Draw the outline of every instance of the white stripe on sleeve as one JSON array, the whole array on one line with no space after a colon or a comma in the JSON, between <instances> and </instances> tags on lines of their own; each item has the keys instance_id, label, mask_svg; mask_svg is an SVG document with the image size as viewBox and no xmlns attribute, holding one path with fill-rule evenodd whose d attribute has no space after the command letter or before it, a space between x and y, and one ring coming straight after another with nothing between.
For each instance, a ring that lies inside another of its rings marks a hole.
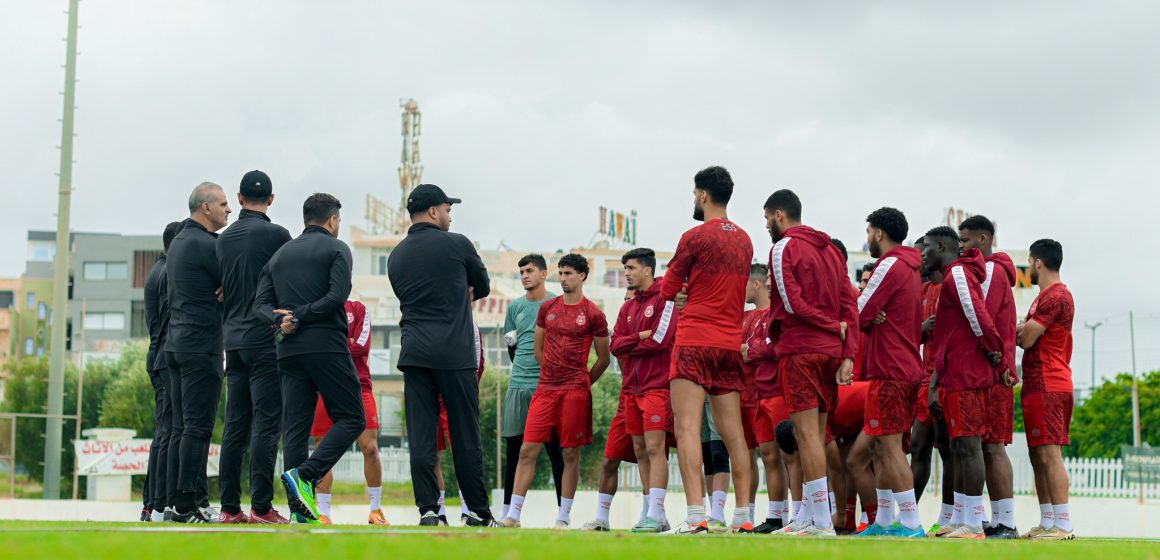
<instances>
[{"instance_id":1,"label":"white stripe on sleeve","mask_svg":"<svg viewBox=\"0 0 1160 560\"><path fill-rule=\"evenodd\" d=\"M889 257L879 262L875 268L871 277L866 287L859 296L858 301L858 309L860 313L882 283L891 268L897 261L897 257Z\"/></svg>"},{"instance_id":2,"label":"white stripe on sleeve","mask_svg":"<svg viewBox=\"0 0 1160 560\"><path fill-rule=\"evenodd\" d=\"M653 341L659 344L662 343L669 327L675 305L671 300L666 303L657 327L652 337Z\"/></svg>"},{"instance_id":3,"label":"white stripe on sleeve","mask_svg":"<svg viewBox=\"0 0 1160 560\"><path fill-rule=\"evenodd\" d=\"M357 346L365 346L367 343L371 335L371 322L369 310L364 307L364 316L361 329L360 334L356 342Z\"/></svg>"},{"instance_id":4,"label":"white stripe on sleeve","mask_svg":"<svg viewBox=\"0 0 1160 560\"><path fill-rule=\"evenodd\" d=\"M961 265L952 267L951 271L951 275L955 283L956 291L965 315L976 337L983 337L983 332L972 300L964 270Z\"/></svg>"},{"instance_id":5,"label":"white stripe on sleeve","mask_svg":"<svg viewBox=\"0 0 1160 560\"><path fill-rule=\"evenodd\" d=\"M993 277L995 267L995 263L991 262L987 262L985 266L986 270L986 277L981 287L982 291L983 300L986 301L988 296Z\"/></svg>"},{"instance_id":6,"label":"white stripe on sleeve","mask_svg":"<svg viewBox=\"0 0 1160 560\"><path fill-rule=\"evenodd\" d=\"M783 257L785 249L792 238L786 237L781 240L773 247L771 255L771 262L773 269L774 277L777 288L785 309L790 314L794 313L786 291L783 267Z\"/></svg>"}]
</instances>

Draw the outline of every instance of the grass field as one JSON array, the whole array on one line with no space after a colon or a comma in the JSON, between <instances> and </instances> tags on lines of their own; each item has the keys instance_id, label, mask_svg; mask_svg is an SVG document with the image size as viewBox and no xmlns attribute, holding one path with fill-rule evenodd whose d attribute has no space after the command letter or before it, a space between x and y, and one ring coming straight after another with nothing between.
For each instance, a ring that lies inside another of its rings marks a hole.
<instances>
[{"instance_id":1,"label":"grass field","mask_svg":"<svg viewBox=\"0 0 1160 560\"><path fill-rule=\"evenodd\" d=\"M0 558L38 559L49 558L121 559L143 557L219 559L263 559L288 558L328 560L407 558L482 559L516 560L549 558L553 560L619 558L708 559L805 558L816 560L845 556L867 559L912 558L918 560L953 558L960 560L988 557L1008 559L1113 558L1117 560L1160 557L1160 542L1088 539L1065 542L971 542L876 540L847 538L819 540L750 535L691 536L635 535L619 532L600 534L591 533L493 529L487 530L449 529L433 532L404 527L382 529L349 527L329 529L299 527L236 529L221 527L183 527L142 524L7 522L0 523Z\"/></svg>"}]
</instances>

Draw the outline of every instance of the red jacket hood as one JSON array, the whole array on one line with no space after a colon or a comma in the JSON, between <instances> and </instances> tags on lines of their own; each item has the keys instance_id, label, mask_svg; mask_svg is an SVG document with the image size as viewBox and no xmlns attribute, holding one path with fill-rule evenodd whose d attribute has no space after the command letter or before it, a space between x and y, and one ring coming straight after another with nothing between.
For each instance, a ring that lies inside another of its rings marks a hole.
<instances>
[{"instance_id":1,"label":"red jacket hood","mask_svg":"<svg viewBox=\"0 0 1160 560\"><path fill-rule=\"evenodd\" d=\"M1016 267L1010 256L1005 253L994 253L985 259L986 262L992 262L1001 267L1007 274L1010 286L1014 287L1016 284Z\"/></svg>"},{"instance_id":2,"label":"red jacket hood","mask_svg":"<svg viewBox=\"0 0 1160 560\"><path fill-rule=\"evenodd\" d=\"M663 282L663 277L654 278L653 284L646 290L642 292L638 290L634 292L634 298L641 299L659 294L661 290Z\"/></svg>"},{"instance_id":3,"label":"red jacket hood","mask_svg":"<svg viewBox=\"0 0 1160 560\"><path fill-rule=\"evenodd\" d=\"M965 272L972 275L978 282L982 283L986 277L986 273L985 260L981 252L977 249L972 248L961 253L958 259L951 264L944 273L949 278L949 270L955 266L962 266Z\"/></svg>"},{"instance_id":4,"label":"red jacket hood","mask_svg":"<svg viewBox=\"0 0 1160 560\"><path fill-rule=\"evenodd\" d=\"M827 248L833 250L840 260L845 260L839 249L833 243L830 235L805 225L799 225L790 228L785 231L783 237L790 237L804 241L814 246L821 251Z\"/></svg>"},{"instance_id":5,"label":"red jacket hood","mask_svg":"<svg viewBox=\"0 0 1160 560\"><path fill-rule=\"evenodd\" d=\"M899 245L882 255L882 258L893 257L897 258L898 262L904 264L913 270L921 270L922 260L921 252L915 248L902 245Z\"/></svg>"}]
</instances>

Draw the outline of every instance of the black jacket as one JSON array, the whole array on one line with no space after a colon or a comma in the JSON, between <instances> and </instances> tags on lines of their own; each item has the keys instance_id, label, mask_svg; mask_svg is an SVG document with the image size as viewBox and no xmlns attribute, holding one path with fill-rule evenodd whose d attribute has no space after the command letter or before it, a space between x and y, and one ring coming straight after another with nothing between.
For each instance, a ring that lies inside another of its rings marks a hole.
<instances>
[{"instance_id":1,"label":"black jacket","mask_svg":"<svg viewBox=\"0 0 1160 560\"><path fill-rule=\"evenodd\" d=\"M243 209L236 222L219 235L216 246L217 257L221 271L224 295L225 318L223 329L225 351L274 347L273 331L268 323L254 314L253 303L261 270L279 248L292 238L284 227L272 224L265 213Z\"/></svg>"},{"instance_id":2,"label":"black jacket","mask_svg":"<svg viewBox=\"0 0 1160 560\"><path fill-rule=\"evenodd\" d=\"M460 234L443 231L433 224L422 223L411 226L407 235L390 254L388 261L388 277L401 306L401 350L397 367L418 367L445 370L477 369L479 357L475 353L471 303L468 298L468 286L474 288L474 299L482 299L490 293L489 279L485 266L469 239Z\"/></svg>"},{"instance_id":3,"label":"black jacket","mask_svg":"<svg viewBox=\"0 0 1160 560\"><path fill-rule=\"evenodd\" d=\"M222 325L222 307L217 298L216 291L221 285L221 276L216 254L216 234L208 232L202 225L191 219L185 219L171 244L166 263L170 317L165 350L172 352L205 353L219 354L223 352Z\"/></svg>"},{"instance_id":4,"label":"black jacket","mask_svg":"<svg viewBox=\"0 0 1160 560\"><path fill-rule=\"evenodd\" d=\"M351 251L345 243L333 237L321 226L307 226L301 235L283 245L262 269L254 302L254 312L268 328L281 322L281 316L274 313L275 309L291 310L299 322L295 332L278 345L278 358L307 354L328 353L349 353L347 320L344 305L351 292L352 260Z\"/></svg>"},{"instance_id":5,"label":"black jacket","mask_svg":"<svg viewBox=\"0 0 1160 560\"><path fill-rule=\"evenodd\" d=\"M147 371L152 372L167 369L167 362L163 356L157 361L159 353L164 352L165 347L166 331L168 327L169 315L168 289L166 275L166 257L163 253L157 260L152 267L146 279L144 287L144 302L146 321L149 330L150 340L146 361Z\"/></svg>"}]
</instances>

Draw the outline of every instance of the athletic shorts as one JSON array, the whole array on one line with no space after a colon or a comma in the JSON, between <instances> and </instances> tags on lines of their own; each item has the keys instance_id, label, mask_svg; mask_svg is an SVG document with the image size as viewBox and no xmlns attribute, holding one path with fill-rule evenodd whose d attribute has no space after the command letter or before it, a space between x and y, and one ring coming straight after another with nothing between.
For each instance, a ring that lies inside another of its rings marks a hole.
<instances>
[{"instance_id":1,"label":"athletic shorts","mask_svg":"<svg viewBox=\"0 0 1160 560\"><path fill-rule=\"evenodd\" d=\"M987 432L983 437L983 444L997 444L1010 445L1013 440L1014 414L1014 394L1013 389L1002 384L998 383L991 386L987 401Z\"/></svg>"},{"instance_id":2,"label":"athletic shorts","mask_svg":"<svg viewBox=\"0 0 1160 560\"><path fill-rule=\"evenodd\" d=\"M983 436L986 432L986 416L987 406L986 401L990 389L977 389L975 390L949 391L940 390L940 401L947 424L948 432L951 439L976 436Z\"/></svg>"},{"instance_id":3,"label":"athletic shorts","mask_svg":"<svg viewBox=\"0 0 1160 560\"><path fill-rule=\"evenodd\" d=\"M781 383L786 404L791 414L817 408L819 413L835 411L837 404L837 388L836 373L841 363L841 359L822 354L812 353L787 355L779 360Z\"/></svg>"},{"instance_id":4,"label":"athletic shorts","mask_svg":"<svg viewBox=\"0 0 1160 560\"><path fill-rule=\"evenodd\" d=\"M615 415L609 428L604 455L606 458L633 463L637 462L631 437L626 431L626 424L623 407L620 407ZM626 394L622 396L622 401L627 398Z\"/></svg>"},{"instance_id":5,"label":"athletic shorts","mask_svg":"<svg viewBox=\"0 0 1160 560\"><path fill-rule=\"evenodd\" d=\"M934 419L931 414L928 406L929 398L929 379L924 383L918 384L914 398L915 420L927 426L933 426Z\"/></svg>"},{"instance_id":6,"label":"athletic shorts","mask_svg":"<svg viewBox=\"0 0 1160 560\"><path fill-rule=\"evenodd\" d=\"M747 449L754 449L758 447L758 442L756 434L756 426L757 407L740 407L744 436L746 443Z\"/></svg>"},{"instance_id":7,"label":"athletic shorts","mask_svg":"<svg viewBox=\"0 0 1160 560\"><path fill-rule=\"evenodd\" d=\"M666 389L654 389L638 395L628 394L624 396L624 409L623 413L626 433L631 436L642 436L647 432L656 431L673 432L673 418L670 395L670 391Z\"/></svg>"},{"instance_id":8,"label":"athletic shorts","mask_svg":"<svg viewBox=\"0 0 1160 560\"><path fill-rule=\"evenodd\" d=\"M784 398L779 396L761 400L756 410L756 417L754 425L755 436L759 444L771 443L776 442L775 430L778 424L790 418Z\"/></svg>"},{"instance_id":9,"label":"athletic shorts","mask_svg":"<svg viewBox=\"0 0 1160 560\"><path fill-rule=\"evenodd\" d=\"M868 436L882 436L909 433L912 427L914 416L913 396L915 395L918 384L909 381L882 379L872 379L869 383L865 404L865 419L863 430Z\"/></svg>"},{"instance_id":10,"label":"athletic shorts","mask_svg":"<svg viewBox=\"0 0 1160 560\"><path fill-rule=\"evenodd\" d=\"M530 403L524 434L524 442L539 443L547 443L558 437L561 448L573 448L589 445L592 440L592 405L590 389L550 389L538 388Z\"/></svg>"},{"instance_id":11,"label":"athletic shorts","mask_svg":"<svg viewBox=\"0 0 1160 560\"><path fill-rule=\"evenodd\" d=\"M1073 411L1073 394L1068 392L1048 392L1022 395L1022 409L1028 446L1032 448L1047 445L1065 446L1070 444L1069 430Z\"/></svg>"},{"instance_id":12,"label":"athletic shorts","mask_svg":"<svg viewBox=\"0 0 1160 560\"><path fill-rule=\"evenodd\" d=\"M709 395L719 395L743 391L746 384L739 351L697 346L676 346L672 353L672 364L669 377L670 381L676 379L686 379L704 388Z\"/></svg>"},{"instance_id":13,"label":"athletic shorts","mask_svg":"<svg viewBox=\"0 0 1160 560\"><path fill-rule=\"evenodd\" d=\"M326 411L321 396L317 400L315 413L311 432L311 436L316 438L325 436L329 430L333 427L333 422ZM379 422L376 399L373 393L369 391L363 390L361 392L365 414L366 425L365 430L378 430L380 426Z\"/></svg>"},{"instance_id":14,"label":"athletic shorts","mask_svg":"<svg viewBox=\"0 0 1160 560\"><path fill-rule=\"evenodd\" d=\"M522 435L525 427L530 403L535 392L534 388L515 388L509 387L504 396L502 406L501 437L513 437Z\"/></svg>"}]
</instances>

